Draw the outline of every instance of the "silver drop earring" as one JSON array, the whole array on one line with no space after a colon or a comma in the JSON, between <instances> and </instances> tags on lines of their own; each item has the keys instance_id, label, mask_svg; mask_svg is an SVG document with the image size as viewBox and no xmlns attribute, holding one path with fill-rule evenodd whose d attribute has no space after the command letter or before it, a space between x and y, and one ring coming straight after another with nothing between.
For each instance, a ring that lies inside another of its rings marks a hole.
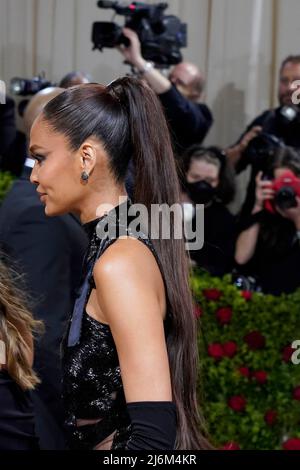
<instances>
[{"instance_id":1,"label":"silver drop earring","mask_svg":"<svg viewBox=\"0 0 300 470\"><path fill-rule=\"evenodd\" d=\"M89 178L89 174L85 171L83 171L81 175L81 177L82 181L87 182Z\"/></svg>"}]
</instances>

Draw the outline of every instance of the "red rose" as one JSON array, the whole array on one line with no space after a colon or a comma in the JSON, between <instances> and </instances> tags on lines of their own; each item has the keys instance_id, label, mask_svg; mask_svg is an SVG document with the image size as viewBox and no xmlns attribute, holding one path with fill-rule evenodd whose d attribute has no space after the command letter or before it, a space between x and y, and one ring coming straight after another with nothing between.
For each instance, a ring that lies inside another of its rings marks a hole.
<instances>
[{"instance_id":1,"label":"red rose","mask_svg":"<svg viewBox=\"0 0 300 470\"><path fill-rule=\"evenodd\" d=\"M231 441L227 443L222 446L221 450L240 450L240 448L239 444L233 441Z\"/></svg>"},{"instance_id":2,"label":"red rose","mask_svg":"<svg viewBox=\"0 0 300 470\"><path fill-rule=\"evenodd\" d=\"M245 291L241 291L241 294L244 299L248 301L252 299L252 295L253 295L251 291L243 290Z\"/></svg>"},{"instance_id":3,"label":"red rose","mask_svg":"<svg viewBox=\"0 0 300 470\"><path fill-rule=\"evenodd\" d=\"M221 359L224 355L224 353L222 345L219 343L211 343L208 347L208 352L209 356L210 356L217 360Z\"/></svg>"},{"instance_id":4,"label":"red rose","mask_svg":"<svg viewBox=\"0 0 300 470\"><path fill-rule=\"evenodd\" d=\"M274 410L269 410L265 413L264 418L265 422L270 426L274 425L277 419L278 413Z\"/></svg>"},{"instance_id":5,"label":"red rose","mask_svg":"<svg viewBox=\"0 0 300 470\"><path fill-rule=\"evenodd\" d=\"M232 315L232 309L229 307L225 307L218 309L216 312L216 316L220 324L223 325L230 323L230 322Z\"/></svg>"},{"instance_id":6,"label":"red rose","mask_svg":"<svg viewBox=\"0 0 300 470\"><path fill-rule=\"evenodd\" d=\"M300 439L298 438L291 438L287 440L282 444L283 449L286 450L300 450Z\"/></svg>"},{"instance_id":7,"label":"red rose","mask_svg":"<svg viewBox=\"0 0 300 470\"><path fill-rule=\"evenodd\" d=\"M244 339L245 341L248 345L249 349L254 350L263 349L265 346L265 337L258 331L253 331L245 335Z\"/></svg>"},{"instance_id":8,"label":"red rose","mask_svg":"<svg viewBox=\"0 0 300 470\"><path fill-rule=\"evenodd\" d=\"M209 300L216 301L220 299L223 294L222 293L220 290L211 288L212 289L204 289L203 292L204 295L207 300Z\"/></svg>"},{"instance_id":9,"label":"red rose","mask_svg":"<svg viewBox=\"0 0 300 470\"><path fill-rule=\"evenodd\" d=\"M296 386L298 387L295 387L293 391L293 396L292 394L294 400L300 401L300 386Z\"/></svg>"},{"instance_id":10,"label":"red rose","mask_svg":"<svg viewBox=\"0 0 300 470\"><path fill-rule=\"evenodd\" d=\"M228 406L232 409L237 412L243 412L246 406L246 399L242 396L232 396L228 401Z\"/></svg>"},{"instance_id":11,"label":"red rose","mask_svg":"<svg viewBox=\"0 0 300 470\"><path fill-rule=\"evenodd\" d=\"M257 381L259 384L263 384L267 381L268 375L265 371L261 370L262 371L255 371L252 373L252 377L254 377Z\"/></svg>"},{"instance_id":12,"label":"red rose","mask_svg":"<svg viewBox=\"0 0 300 470\"><path fill-rule=\"evenodd\" d=\"M291 361L291 357L295 349L294 349L289 345L285 347L284 347L282 351L282 360L287 363Z\"/></svg>"},{"instance_id":13,"label":"red rose","mask_svg":"<svg viewBox=\"0 0 300 470\"><path fill-rule=\"evenodd\" d=\"M194 315L196 318L200 318L203 314L203 311L199 305L195 304L194 309Z\"/></svg>"},{"instance_id":14,"label":"red rose","mask_svg":"<svg viewBox=\"0 0 300 470\"><path fill-rule=\"evenodd\" d=\"M240 373L242 375L248 378L250 377L250 371L248 367L244 366L240 367L238 370Z\"/></svg>"},{"instance_id":15,"label":"red rose","mask_svg":"<svg viewBox=\"0 0 300 470\"><path fill-rule=\"evenodd\" d=\"M224 343L223 346L224 355L231 358L232 357L236 354L237 350L237 346L235 342L231 341Z\"/></svg>"}]
</instances>

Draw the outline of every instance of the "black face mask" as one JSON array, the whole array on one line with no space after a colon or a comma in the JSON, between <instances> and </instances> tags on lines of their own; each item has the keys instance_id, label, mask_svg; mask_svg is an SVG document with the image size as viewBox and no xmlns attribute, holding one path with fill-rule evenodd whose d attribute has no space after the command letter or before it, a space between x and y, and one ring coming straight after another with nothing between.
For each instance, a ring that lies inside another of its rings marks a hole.
<instances>
[{"instance_id":1,"label":"black face mask","mask_svg":"<svg viewBox=\"0 0 300 470\"><path fill-rule=\"evenodd\" d=\"M186 181L185 187L189 196L195 204L206 204L212 201L216 193L216 189L213 187L207 182L203 180L192 183L187 183Z\"/></svg>"}]
</instances>

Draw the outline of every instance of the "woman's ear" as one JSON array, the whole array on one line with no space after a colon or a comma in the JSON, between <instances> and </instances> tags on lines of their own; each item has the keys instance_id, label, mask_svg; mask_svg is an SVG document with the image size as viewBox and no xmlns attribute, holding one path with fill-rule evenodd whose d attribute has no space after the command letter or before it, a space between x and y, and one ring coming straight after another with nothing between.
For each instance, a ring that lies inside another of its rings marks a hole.
<instances>
[{"instance_id":1,"label":"woman's ear","mask_svg":"<svg viewBox=\"0 0 300 470\"><path fill-rule=\"evenodd\" d=\"M91 141L85 141L81 146L79 150L80 154L80 162L81 170L86 172L89 176L92 173L97 161L97 148L93 142Z\"/></svg>"}]
</instances>

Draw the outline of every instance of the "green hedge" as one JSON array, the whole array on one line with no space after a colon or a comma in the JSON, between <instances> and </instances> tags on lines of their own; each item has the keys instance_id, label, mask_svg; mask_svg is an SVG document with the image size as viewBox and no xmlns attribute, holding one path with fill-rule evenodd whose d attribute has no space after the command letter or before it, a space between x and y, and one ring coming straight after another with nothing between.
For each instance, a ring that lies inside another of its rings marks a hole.
<instances>
[{"instance_id":1,"label":"green hedge","mask_svg":"<svg viewBox=\"0 0 300 470\"><path fill-rule=\"evenodd\" d=\"M5 195L10 188L15 178L12 174L8 172L4 172L0 171L0 205L3 199L4 199Z\"/></svg>"},{"instance_id":2,"label":"green hedge","mask_svg":"<svg viewBox=\"0 0 300 470\"><path fill-rule=\"evenodd\" d=\"M210 434L216 447L236 449L300 449L300 365L294 365L291 359L293 341L300 340L300 290L292 294L278 297L256 293L242 292L232 285L230 276L226 276L222 279L212 278L195 271L191 281L196 303L195 313L198 317L199 326L198 335L200 356L199 387L199 398L207 421Z\"/></svg>"}]
</instances>

